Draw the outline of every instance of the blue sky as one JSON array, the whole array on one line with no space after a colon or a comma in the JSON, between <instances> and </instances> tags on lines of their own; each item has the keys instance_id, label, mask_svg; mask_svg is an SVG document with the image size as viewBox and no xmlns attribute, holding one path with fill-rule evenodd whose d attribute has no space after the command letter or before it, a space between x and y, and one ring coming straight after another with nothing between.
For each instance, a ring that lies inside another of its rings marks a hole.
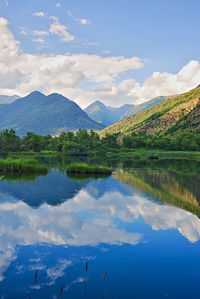
<instances>
[{"instance_id":1,"label":"blue sky","mask_svg":"<svg viewBox=\"0 0 200 299\"><path fill-rule=\"evenodd\" d=\"M75 101L83 107L98 99L109 105L119 106L124 103L134 103L143 102L155 96L173 94L186 91L200 83L200 40L198 36L200 22L199 17L200 2L196 0L189 1L171 0L166 1L158 0L120 0L116 1L66 0L31 0L0 0L0 14L2 22L1 36L8 35L3 42L4 46L13 44L16 49L16 65L11 67L6 66L0 74L6 82L0 84L0 93L9 94L17 93L23 96L36 88L45 93L59 92ZM48 78L45 78L44 69L49 69ZM27 64L27 54L32 62ZM3 62L7 60L1 54ZM42 70L42 76L38 70Z\"/></svg>"}]
</instances>

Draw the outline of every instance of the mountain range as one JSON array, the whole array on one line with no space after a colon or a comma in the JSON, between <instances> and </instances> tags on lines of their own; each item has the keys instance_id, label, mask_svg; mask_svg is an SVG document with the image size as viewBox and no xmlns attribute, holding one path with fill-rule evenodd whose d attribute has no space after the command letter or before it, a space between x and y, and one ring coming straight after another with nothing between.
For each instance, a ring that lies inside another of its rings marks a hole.
<instances>
[{"instance_id":1,"label":"mountain range","mask_svg":"<svg viewBox=\"0 0 200 299\"><path fill-rule=\"evenodd\" d=\"M118 122L106 128L99 133L102 137L106 134L120 133L120 135L130 135L134 132L144 132L151 135L162 132L171 132L187 130L187 131L194 132L200 131L200 85L198 87L188 92L175 96L169 98L151 107L132 116Z\"/></svg>"},{"instance_id":2,"label":"mountain range","mask_svg":"<svg viewBox=\"0 0 200 299\"><path fill-rule=\"evenodd\" d=\"M161 96L152 99L144 103L137 105L126 104L122 106L118 107L112 107L104 105L103 103L99 101L95 101L95 102L86 107L84 111L88 114L88 116L97 122L101 123L106 126L112 125L122 119L124 119L138 113L155 105L160 102L165 100L170 97L168 97Z\"/></svg>"},{"instance_id":3,"label":"mountain range","mask_svg":"<svg viewBox=\"0 0 200 299\"><path fill-rule=\"evenodd\" d=\"M52 135L57 135L64 131L75 131L79 129L91 130L103 130L99 133L101 137L107 134L120 133L120 135L129 135L135 132L144 132L151 135L162 132L174 132L178 130L196 131L200 131L200 85L198 87L190 91L180 95L169 97L158 97L139 105L124 105L118 108L106 106L98 100L90 105L83 111L76 103L61 95L56 93L51 94L47 96L37 91L31 93L25 97L21 98L17 96L9 97L3 97L4 101L12 102L5 104L0 104L0 130L13 128L20 137L31 131L43 135L51 134Z\"/></svg>"},{"instance_id":4,"label":"mountain range","mask_svg":"<svg viewBox=\"0 0 200 299\"><path fill-rule=\"evenodd\" d=\"M103 124L98 123L93 120L74 102L66 98L59 94L54 93L47 96L37 91L35 91L25 97L20 98L9 104L0 105L0 130L13 128L20 137L31 131L43 135L49 134L56 135L64 131L74 131L79 129L79 128L87 130L91 129L96 130L100 130L104 128Z\"/></svg>"},{"instance_id":5,"label":"mountain range","mask_svg":"<svg viewBox=\"0 0 200 299\"><path fill-rule=\"evenodd\" d=\"M87 107L86 107L84 111L88 114L89 117L98 122L104 124L102 125L108 126L120 120L122 116L130 110L130 109L134 107L134 105L132 105L126 104L120 107L112 107L104 105L103 103L99 101L96 101L93 103Z\"/></svg>"}]
</instances>

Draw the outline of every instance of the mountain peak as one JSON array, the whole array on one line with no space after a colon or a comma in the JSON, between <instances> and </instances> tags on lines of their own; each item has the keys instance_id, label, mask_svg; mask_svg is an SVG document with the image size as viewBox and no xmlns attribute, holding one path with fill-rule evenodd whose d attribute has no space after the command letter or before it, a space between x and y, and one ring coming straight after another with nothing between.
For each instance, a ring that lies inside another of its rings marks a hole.
<instances>
[{"instance_id":1,"label":"mountain peak","mask_svg":"<svg viewBox=\"0 0 200 299\"><path fill-rule=\"evenodd\" d=\"M97 100L92 104L103 105L105 106L104 103L100 102L102 101Z\"/></svg>"},{"instance_id":2,"label":"mountain peak","mask_svg":"<svg viewBox=\"0 0 200 299\"><path fill-rule=\"evenodd\" d=\"M27 96L46 96L44 94L38 91L34 91L32 92Z\"/></svg>"},{"instance_id":3,"label":"mountain peak","mask_svg":"<svg viewBox=\"0 0 200 299\"><path fill-rule=\"evenodd\" d=\"M54 93L47 96L38 91L34 91L25 97L18 100L8 105L1 105L4 107L0 107L0 130L14 128L18 135L22 136L31 131L43 135L49 134L56 135L62 132L79 130L79 128L87 130L92 129L94 130L103 129L104 126L94 121L74 102L66 98L60 94Z\"/></svg>"}]
</instances>

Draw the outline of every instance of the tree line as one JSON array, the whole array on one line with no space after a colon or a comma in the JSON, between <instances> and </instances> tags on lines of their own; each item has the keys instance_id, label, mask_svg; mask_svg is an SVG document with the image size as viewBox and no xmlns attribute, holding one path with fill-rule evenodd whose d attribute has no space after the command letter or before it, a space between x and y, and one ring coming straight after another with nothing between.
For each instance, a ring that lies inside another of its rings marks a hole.
<instances>
[{"instance_id":1,"label":"tree line","mask_svg":"<svg viewBox=\"0 0 200 299\"><path fill-rule=\"evenodd\" d=\"M122 137L118 134L107 135L101 138L97 133L92 130L88 132L84 130L80 129L76 132L63 132L58 136L54 137L50 135L43 136L32 132L29 132L21 138L16 135L15 131L13 129L9 130L4 130L0 132L0 156L6 156L8 152L26 152L31 151L38 152L46 150L49 151L56 151L63 154L86 155L90 153L118 152L121 151L131 151L138 148L149 149L176 150L189 150L195 151L200 150L200 134L195 134L187 131L178 133L171 135L166 135L162 134L156 135L148 135L144 133L134 133L129 136Z\"/></svg>"}]
</instances>

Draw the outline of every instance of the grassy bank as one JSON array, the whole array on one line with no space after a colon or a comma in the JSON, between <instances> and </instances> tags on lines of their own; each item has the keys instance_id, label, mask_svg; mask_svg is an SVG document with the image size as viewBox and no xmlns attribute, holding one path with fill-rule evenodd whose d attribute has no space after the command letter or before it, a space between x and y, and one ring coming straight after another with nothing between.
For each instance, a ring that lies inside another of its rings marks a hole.
<instances>
[{"instance_id":1,"label":"grassy bank","mask_svg":"<svg viewBox=\"0 0 200 299\"><path fill-rule=\"evenodd\" d=\"M56 151L44 150L37 152L31 151L15 152L10 152L8 153L8 157L12 157L10 158L17 157L42 157L40 156L47 157L56 157L61 154L60 153Z\"/></svg>"},{"instance_id":2,"label":"grassy bank","mask_svg":"<svg viewBox=\"0 0 200 299\"><path fill-rule=\"evenodd\" d=\"M154 149L146 150L148 149L135 149L134 151L126 152L127 151L122 151L117 153L107 152L107 156L108 158L113 157L126 157L136 159L147 159L153 157L155 157L159 159L183 159L196 160L200 160L200 152L196 151L170 151Z\"/></svg>"},{"instance_id":3,"label":"grassy bank","mask_svg":"<svg viewBox=\"0 0 200 299\"><path fill-rule=\"evenodd\" d=\"M48 169L44 166L39 165L38 161L37 161L33 159L16 159L16 160L8 158L9 159L0 159L0 172L4 174L11 173L47 173L48 171Z\"/></svg>"},{"instance_id":4,"label":"grassy bank","mask_svg":"<svg viewBox=\"0 0 200 299\"><path fill-rule=\"evenodd\" d=\"M112 170L109 168L104 166L94 165L89 165L82 163L76 163L69 165L67 169L67 173L76 174L106 174L110 175L112 174Z\"/></svg>"}]
</instances>

